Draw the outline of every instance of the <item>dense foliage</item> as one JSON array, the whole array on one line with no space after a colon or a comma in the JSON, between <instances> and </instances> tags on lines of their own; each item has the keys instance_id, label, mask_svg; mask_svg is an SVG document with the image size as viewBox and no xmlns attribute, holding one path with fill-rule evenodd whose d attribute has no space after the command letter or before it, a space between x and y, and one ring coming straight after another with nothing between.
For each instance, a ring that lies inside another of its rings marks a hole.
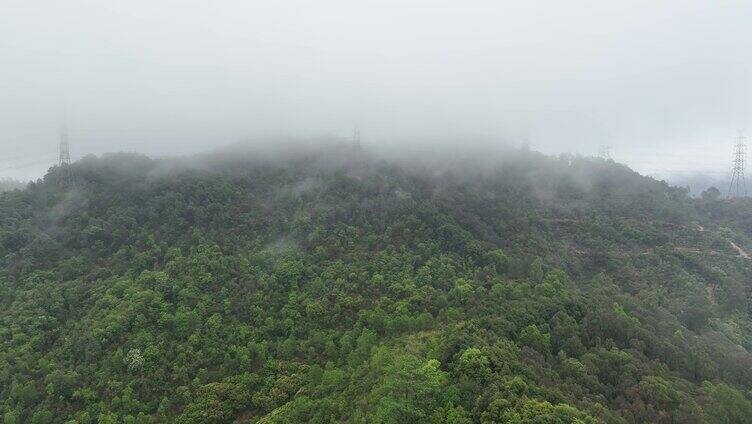
<instances>
[{"instance_id":1,"label":"dense foliage","mask_svg":"<svg viewBox=\"0 0 752 424\"><path fill-rule=\"evenodd\" d=\"M0 194L0 409L4 423L290 423L294 422L445 423L752 423L752 303L750 299L751 202L688 198L687 192L639 175L611 161L574 157L553 158L525 151L477 160L378 161L363 152L339 148L298 154L205 156L199 166L126 154L85 158L66 170L57 168L23 190Z\"/></svg>"}]
</instances>

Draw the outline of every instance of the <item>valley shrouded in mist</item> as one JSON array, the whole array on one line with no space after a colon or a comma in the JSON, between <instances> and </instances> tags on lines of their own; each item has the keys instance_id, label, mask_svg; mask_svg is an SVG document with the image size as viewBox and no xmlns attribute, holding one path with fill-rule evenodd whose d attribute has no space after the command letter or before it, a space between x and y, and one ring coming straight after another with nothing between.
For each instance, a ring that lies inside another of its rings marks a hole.
<instances>
[{"instance_id":1,"label":"valley shrouded in mist","mask_svg":"<svg viewBox=\"0 0 752 424\"><path fill-rule=\"evenodd\" d=\"M749 199L690 198L686 191L640 175L614 161L565 155L555 157L515 148L490 154L383 156L346 144L258 150L238 148L184 159L154 159L134 154L93 155L51 171L28 187L0 194L0 408L5 423L292 423L299 422L460 423L743 423L752 420L752 326L750 293L752 236Z\"/></svg>"}]
</instances>

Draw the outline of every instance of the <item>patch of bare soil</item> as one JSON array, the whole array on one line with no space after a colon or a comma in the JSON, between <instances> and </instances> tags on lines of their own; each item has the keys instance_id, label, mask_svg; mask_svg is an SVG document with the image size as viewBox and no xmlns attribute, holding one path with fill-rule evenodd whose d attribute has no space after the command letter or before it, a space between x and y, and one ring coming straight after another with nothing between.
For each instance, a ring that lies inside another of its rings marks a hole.
<instances>
[{"instance_id":1,"label":"patch of bare soil","mask_svg":"<svg viewBox=\"0 0 752 424\"><path fill-rule=\"evenodd\" d=\"M734 241L728 240L729 244L738 252L739 257L741 257L747 259L751 259L750 255L744 250L739 246L733 242Z\"/></svg>"}]
</instances>

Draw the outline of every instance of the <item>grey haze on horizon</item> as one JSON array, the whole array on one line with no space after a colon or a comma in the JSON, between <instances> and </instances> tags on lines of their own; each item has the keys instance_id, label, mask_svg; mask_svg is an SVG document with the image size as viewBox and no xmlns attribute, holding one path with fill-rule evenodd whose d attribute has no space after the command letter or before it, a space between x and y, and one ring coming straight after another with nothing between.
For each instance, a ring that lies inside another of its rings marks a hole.
<instances>
[{"instance_id":1,"label":"grey haze on horizon","mask_svg":"<svg viewBox=\"0 0 752 424\"><path fill-rule=\"evenodd\" d=\"M0 177L37 178L56 160L59 125L66 111L73 157L116 151L136 151L152 155L189 154L210 150L239 140L287 137L346 137L358 126L367 144L398 148L425 147L433 141L488 144L524 144L546 153L596 154L601 144L610 145L613 158L647 174L706 172L723 178L730 163L734 136L742 129L752 134L752 53L752 2L695 0L569 1L317 0L244 1L132 0L125 2L85 0L3 0L0 7Z\"/></svg>"}]
</instances>

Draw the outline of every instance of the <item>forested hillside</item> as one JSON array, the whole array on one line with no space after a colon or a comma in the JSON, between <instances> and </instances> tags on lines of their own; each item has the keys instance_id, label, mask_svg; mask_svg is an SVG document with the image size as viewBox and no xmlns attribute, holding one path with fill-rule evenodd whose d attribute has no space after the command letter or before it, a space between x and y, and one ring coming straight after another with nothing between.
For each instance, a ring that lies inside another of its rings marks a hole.
<instances>
[{"instance_id":1,"label":"forested hillside","mask_svg":"<svg viewBox=\"0 0 752 424\"><path fill-rule=\"evenodd\" d=\"M613 161L512 151L472 158L379 159L360 150L341 146L287 154L250 151L207 155L188 161L125 154L83 158L68 169L52 168L45 178L25 188L0 194L0 410L5 423L334 423L752 423L752 261L752 201L689 198L684 190L639 175Z\"/></svg>"}]
</instances>

